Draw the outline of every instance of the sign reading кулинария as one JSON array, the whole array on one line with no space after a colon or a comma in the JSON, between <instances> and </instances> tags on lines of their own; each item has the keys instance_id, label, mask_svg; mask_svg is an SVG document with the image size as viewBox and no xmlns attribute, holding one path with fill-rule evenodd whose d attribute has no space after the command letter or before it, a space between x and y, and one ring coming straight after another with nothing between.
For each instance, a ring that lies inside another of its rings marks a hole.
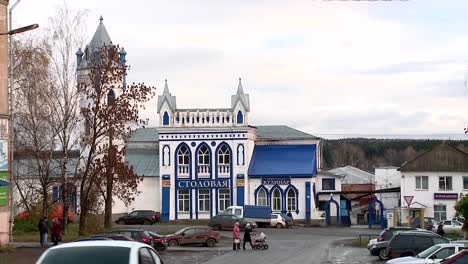
<instances>
[{"instance_id":1,"label":"sign reading \u043a\u0443\u043b\u0438\u043d\u0430\u0440\u0438\u044f","mask_svg":"<svg viewBox=\"0 0 468 264\"><path fill-rule=\"evenodd\" d=\"M262 179L262 184L265 185L289 185L290 183L290 179Z\"/></svg>"}]
</instances>

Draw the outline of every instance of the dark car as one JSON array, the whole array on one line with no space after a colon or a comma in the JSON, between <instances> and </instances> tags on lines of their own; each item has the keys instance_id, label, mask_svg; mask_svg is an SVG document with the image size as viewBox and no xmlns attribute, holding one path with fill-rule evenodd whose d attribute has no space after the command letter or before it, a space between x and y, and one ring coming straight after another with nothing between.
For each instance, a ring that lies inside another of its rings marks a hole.
<instances>
[{"instance_id":1,"label":"dark car","mask_svg":"<svg viewBox=\"0 0 468 264\"><path fill-rule=\"evenodd\" d=\"M436 244L445 243L449 243L449 240L431 231L405 231L398 233L390 240L386 249L388 254L389 258L393 258L409 256L413 256Z\"/></svg>"},{"instance_id":2,"label":"dark car","mask_svg":"<svg viewBox=\"0 0 468 264\"><path fill-rule=\"evenodd\" d=\"M233 230L234 225L237 221L239 224L239 228L243 230L248 222L243 219L238 217L238 216L231 214L220 214L216 216L213 216L210 220L208 224L208 226L216 230L227 229ZM256 224L251 224L252 228L254 228Z\"/></svg>"},{"instance_id":3,"label":"dark car","mask_svg":"<svg viewBox=\"0 0 468 264\"><path fill-rule=\"evenodd\" d=\"M175 233L176 234L166 236L166 240L169 246L186 245L193 244L202 244L209 247L214 247L217 242L219 241L220 237L220 232L213 231L206 227L188 227L180 230Z\"/></svg>"},{"instance_id":4,"label":"dark car","mask_svg":"<svg viewBox=\"0 0 468 264\"><path fill-rule=\"evenodd\" d=\"M138 229L124 229L120 230L114 230L107 233L108 234L119 234L125 236L134 240L135 241L141 242L147 244L151 246L154 246L153 239L150 234L146 230Z\"/></svg>"},{"instance_id":5,"label":"dark car","mask_svg":"<svg viewBox=\"0 0 468 264\"><path fill-rule=\"evenodd\" d=\"M159 222L159 216L155 211L147 210L137 210L127 214L129 215L119 217L116 221L117 224L122 225L131 225L135 224L144 225L151 225L157 222Z\"/></svg>"},{"instance_id":6,"label":"dark car","mask_svg":"<svg viewBox=\"0 0 468 264\"><path fill-rule=\"evenodd\" d=\"M416 228L410 227L391 227L382 231L377 239L378 242L384 241L388 241L398 232L405 231L409 231L416 230Z\"/></svg>"},{"instance_id":7,"label":"dark car","mask_svg":"<svg viewBox=\"0 0 468 264\"><path fill-rule=\"evenodd\" d=\"M83 238L75 241L75 242L84 241L90 241L105 240L109 240L128 241L135 241L131 238L120 234L99 234L87 238Z\"/></svg>"},{"instance_id":8,"label":"dark car","mask_svg":"<svg viewBox=\"0 0 468 264\"><path fill-rule=\"evenodd\" d=\"M454 255L450 256L442 261L441 264L464 264L468 263L468 250L463 250L465 251L460 251L460 252Z\"/></svg>"},{"instance_id":9,"label":"dark car","mask_svg":"<svg viewBox=\"0 0 468 264\"><path fill-rule=\"evenodd\" d=\"M146 231L149 233L153 240L154 248L158 251L160 252L166 250L168 245L164 235L161 235L150 231Z\"/></svg>"}]
</instances>

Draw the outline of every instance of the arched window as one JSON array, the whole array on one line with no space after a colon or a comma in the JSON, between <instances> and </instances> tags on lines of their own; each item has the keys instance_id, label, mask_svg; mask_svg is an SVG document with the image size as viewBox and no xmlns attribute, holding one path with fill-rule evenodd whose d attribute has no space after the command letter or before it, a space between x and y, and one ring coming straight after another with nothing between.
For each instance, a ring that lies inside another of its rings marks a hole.
<instances>
[{"instance_id":1,"label":"arched window","mask_svg":"<svg viewBox=\"0 0 468 264\"><path fill-rule=\"evenodd\" d=\"M260 189L258 192L257 197L257 205L262 206L267 206L267 195L265 190L264 189Z\"/></svg>"},{"instance_id":2,"label":"arched window","mask_svg":"<svg viewBox=\"0 0 468 264\"><path fill-rule=\"evenodd\" d=\"M272 194L272 210L275 211L281 211L281 191L279 189L275 189Z\"/></svg>"},{"instance_id":3,"label":"arched window","mask_svg":"<svg viewBox=\"0 0 468 264\"><path fill-rule=\"evenodd\" d=\"M243 118L244 120L243 115L243 113L239 110L237 114L237 124L242 124L244 123Z\"/></svg>"},{"instance_id":4,"label":"arched window","mask_svg":"<svg viewBox=\"0 0 468 264\"><path fill-rule=\"evenodd\" d=\"M198 161L199 165L208 165L210 164L210 160L209 151L207 147L208 146L202 145L204 146L201 146L198 152Z\"/></svg>"},{"instance_id":5,"label":"arched window","mask_svg":"<svg viewBox=\"0 0 468 264\"><path fill-rule=\"evenodd\" d=\"M296 211L296 194L293 188L290 188L287 193L287 211Z\"/></svg>"},{"instance_id":6,"label":"arched window","mask_svg":"<svg viewBox=\"0 0 468 264\"><path fill-rule=\"evenodd\" d=\"M243 144L239 144L237 150L237 165L245 165L244 156L244 148Z\"/></svg>"},{"instance_id":7,"label":"arched window","mask_svg":"<svg viewBox=\"0 0 468 264\"><path fill-rule=\"evenodd\" d=\"M190 155L189 150L187 146L183 145L184 146L180 147L177 153L178 163L178 172L179 176L185 176L185 177L189 176L190 162Z\"/></svg>"},{"instance_id":8,"label":"arched window","mask_svg":"<svg viewBox=\"0 0 468 264\"><path fill-rule=\"evenodd\" d=\"M163 117L163 125L169 125L169 114L166 112L164 112Z\"/></svg>"},{"instance_id":9,"label":"arched window","mask_svg":"<svg viewBox=\"0 0 468 264\"><path fill-rule=\"evenodd\" d=\"M163 149L163 166L170 166L170 149L168 145L165 145Z\"/></svg>"},{"instance_id":10,"label":"arched window","mask_svg":"<svg viewBox=\"0 0 468 264\"><path fill-rule=\"evenodd\" d=\"M219 150L218 157L218 161L219 165L229 165L230 161L230 152L228 147L224 143Z\"/></svg>"}]
</instances>

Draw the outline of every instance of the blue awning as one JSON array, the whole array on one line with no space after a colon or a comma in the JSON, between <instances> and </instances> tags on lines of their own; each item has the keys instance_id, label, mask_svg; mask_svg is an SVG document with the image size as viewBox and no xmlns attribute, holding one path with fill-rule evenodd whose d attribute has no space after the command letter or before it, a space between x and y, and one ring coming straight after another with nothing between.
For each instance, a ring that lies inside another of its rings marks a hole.
<instances>
[{"instance_id":1,"label":"blue awning","mask_svg":"<svg viewBox=\"0 0 468 264\"><path fill-rule=\"evenodd\" d=\"M311 177L317 175L316 144L313 145L256 145L253 153L248 172L249 177L254 178L268 178Z\"/></svg>"},{"instance_id":2,"label":"blue awning","mask_svg":"<svg viewBox=\"0 0 468 264\"><path fill-rule=\"evenodd\" d=\"M0 179L0 186L9 186L12 184L10 182Z\"/></svg>"}]
</instances>

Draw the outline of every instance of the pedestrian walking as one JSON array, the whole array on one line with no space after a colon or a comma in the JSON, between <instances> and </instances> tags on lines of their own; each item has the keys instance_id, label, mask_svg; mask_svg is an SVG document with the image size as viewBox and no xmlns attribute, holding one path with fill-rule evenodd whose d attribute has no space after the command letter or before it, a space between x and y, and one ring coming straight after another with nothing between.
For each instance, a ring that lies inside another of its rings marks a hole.
<instances>
[{"instance_id":1,"label":"pedestrian walking","mask_svg":"<svg viewBox=\"0 0 468 264\"><path fill-rule=\"evenodd\" d=\"M54 244L54 246L59 244L58 243L61 241L61 237L62 227L61 222L56 218L53 219L52 234L52 240Z\"/></svg>"},{"instance_id":2,"label":"pedestrian walking","mask_svg":"<svg viewBox=\"0 0 468 264\"><path fill-rule=\"evenodd\" d=\"M45 246L47 245L48 227L46 219L46 217L41 217L39 222L38 224L38 228L40 235L40 242L41 246Z\"/></svg>"},{"instance_id":3,"label":"pedestrian walking","mask_svg":"<svg viewBox=\"0 0 468 264\"><path fill-rule=\"evenodd\" d=\"M439 236L443 236L445 235L445 231L443 230L443 226L442 222L440 222L437 228L437 234L441 235Z\"/></svg>"},{"instance_id":4,"label":"pedestrian walking","mask_svg":"<svg viewBox=\"0 0 468 264\"><path fill-rule=\"evenodd\" d=\"M251 223L247 223L245 227L244 234L243 246L243 250L247 249L245 247L246 242L249 242L252 250L253 248L253 247L251 239L251 234L252 230L250 224Z\"/></svg>"},{"instance_id":5,"label":"pedestrian walking","mask_svg":"<svg viewBox=\"0 0 468 264\"><path fill-rule=\"evenodd\" d=\"M237 250L238 248L240 251L240 233L239 224L237 221L234 225L233 232L233 250Z\"/></svg>"}]
</instances>

